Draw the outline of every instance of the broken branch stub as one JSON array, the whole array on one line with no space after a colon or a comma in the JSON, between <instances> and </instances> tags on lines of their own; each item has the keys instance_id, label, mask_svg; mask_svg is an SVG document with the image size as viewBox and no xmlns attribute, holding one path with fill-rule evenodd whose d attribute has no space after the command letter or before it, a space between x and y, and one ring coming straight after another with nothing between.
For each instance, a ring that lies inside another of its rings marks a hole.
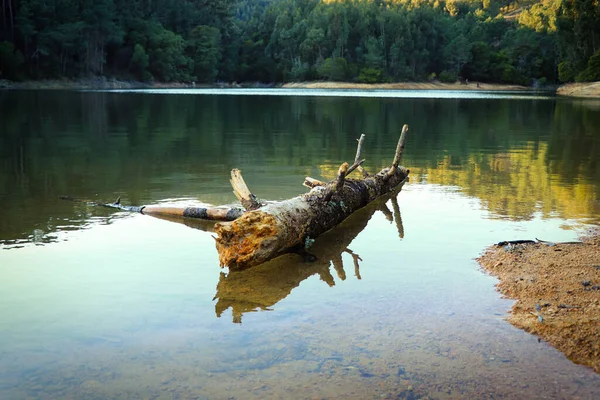
<instances>
[{"instance_id":1,"label":"broken branch stub","mask_svg":"<svg viewBox=\"0 0 600 400\"><path fill-rule=\"evenodd\" d=\"M233 188L233 192L236 197L241 202L245 209L249 211L257 209L264 205L258 201L255 195L251 193L246 184L239 169L233 169L231 172L231 177L230 182Z\"/></svg>"},{"instance_id":2,"label":"broken branch stub","mask_svg":"<svg viewBox=\"0 0 600 400\"><path fill-rule=\"evenodd\" d=\"M362 133L361 136L357 141L357 150L355 158L353 165L348 168L345 172L345 176L350 175L357 167L365 179L369 174L360 166L365 162L365 159L360 159L363 144L366 136ZM328 183L310 177L306 177L303 185L311 189L318 186L324 186ZM338 179L340 174L340 171L338 171Z\"/></svg>"},{"instance_id":3,"label":"broken branch stub","mask_svg":"<svg viewBox=\"0 0 600 400\"><path fill-rule=\"evenodd\" d=\"M394 159L391 167L389 171L388 170L388 175L390 175L397 169L401 159L405 145L408 130L408 126L409 125L405 124L402 129L400 138L399 139L396 150Z\"/></svg>"},{"instance_id":4,"label":"broken branch stub","mask_svg":"<svg viewBox=\"0 0 600 400\"><path fill-rule=\"evenodd\" d=\"M363 176L363 178L365 178L369 176L369 175L366 171L361 164L365 161L363 160L359 162L361 156L362 148L364 141L366 137L365 134L361 134L360 138L358 140L357 150L355 158L354 163L357 167L359 171ZM349 173L351 172L353 171L349 171Z\"/></svg>"},{"instance_id":5,"label":"broken branch stub","mask_svg":"<svg viewBox=\"0 0 600 400\"><path fill-rule=\"evenodd\" d=\"M307 239L316 237L340 223L351 214L377 198L393 190L407 179L409 171L397 165L385 168L375 175L362 179L345 179L349 164L345 163L340 168L337 178L323 186L316 186L308 193L285 201L269 204L256 210L247 212L235 221L227 223L217 223L214 228L217 234L216 245L221 267L227 266L232 270L244 269L260 264L285 252L296 246L303 246ZM401 154L406 136L406 124L396 152L395 162L399 161L399 148Z\"/></svg>"}]
</instances>

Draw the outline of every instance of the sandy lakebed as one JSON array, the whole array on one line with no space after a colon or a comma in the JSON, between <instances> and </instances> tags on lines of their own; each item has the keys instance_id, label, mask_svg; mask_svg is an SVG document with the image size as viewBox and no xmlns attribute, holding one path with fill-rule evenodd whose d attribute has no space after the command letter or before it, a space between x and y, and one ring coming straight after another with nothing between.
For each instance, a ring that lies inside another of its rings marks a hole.
<instances>
[{"instance_id":1,"label":"sandy lakebed","mask_svg":"<svg viewBox=\"0 0 600 400\"><path fill-rule=\"evenodd\" d=\"M499 243L488 248L478 261L485 270L499 278L498 289L504 296L516 300L507 320L515 326L533 334L557 348L575 363L587 365L600 374L600 232L596 231L582 238L581 242L558 243L554 244L545 242L514 244Z\"/></svg>"}]
</instances>

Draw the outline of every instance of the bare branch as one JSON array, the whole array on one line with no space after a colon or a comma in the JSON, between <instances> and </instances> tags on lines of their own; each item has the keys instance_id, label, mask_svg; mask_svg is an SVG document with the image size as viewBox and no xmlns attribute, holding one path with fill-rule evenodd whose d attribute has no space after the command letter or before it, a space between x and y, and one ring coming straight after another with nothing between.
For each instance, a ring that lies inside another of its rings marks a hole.
<instances>
[{"instance_id":1,"label":"bare branch","mask_svg":"<svg viewBox=\"0 0 600 400\"><path fill-rule=\"evenodd\" d=\"M245 209L249 211L257 209L264 205L258 201L255 195L250 192L245 182L239 169L233 169L231 172L231 177L230 182L233 188L233 192L240 202L241 202Z\"/></svg>"},{"instance_id":2,"label":"bare branch","mask_svg":"<svg viewBox=\"0 0 600 400\"><path fill-rule=\"evenodd\" d=\"M323 200L328 203L334 193L340 191L344 185L345 177L349 168L349 164L345 162L338 168L338 175L335 181L330 182L328 185L328 190L323 199Z\"/></svg>"},{"instance_id":3,"label":"bare branch","mask_svg":"<svg viewBox=\"0 0 600 400\"><path fill-rule=\"evenodd\" d=\"M408 130L408 126L409 125L405 124L402 129L399 141L398 142L393 162L388 172L388 176L394 174L401 160L403 151L405 146L406 138Z\"/></svg>"}]
</instances>

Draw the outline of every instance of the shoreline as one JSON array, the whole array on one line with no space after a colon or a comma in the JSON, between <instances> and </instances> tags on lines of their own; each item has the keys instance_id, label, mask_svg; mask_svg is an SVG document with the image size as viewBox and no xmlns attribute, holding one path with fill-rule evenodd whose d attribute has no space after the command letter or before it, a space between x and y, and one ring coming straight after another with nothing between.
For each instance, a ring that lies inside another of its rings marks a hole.
<instances>
[{"instance_id":1,"label":"shoreline","mask_svg":"<svg viewBox=\"0 0 600 400\"><path fill-rule=\"evenodd\" d=\"M315 89L346 89L369 90L443 90L462 91L469 90L492 91L532 91L537 90L535 88L517 85L484 83L482 82L469 82L469 84L461 83L421 82L406 82L390 83L368 84L345 82L294 82L281 85L282 88Z\"/></svg>"},{"instance_id":2,"label":"shoreline","mask_svg":"<svg viewBox=\"0 0 600 400\"><path fill-rule=\"evenodd\" d=\"M573 83L565 84L561 86L557 89L557 95L562 96L575 97L596 98L600 98L600 82L588 82L586 83Z\"/></svg>"},{"instance_id":3,"label":"shoreline","mask_svg":"<svg viewBox=\"0 0 600 400\"><path fill-rule=\"evenodd\" d=\"M529 86L475 82L464 83L420 82L405 82L370 84L347 82L315 81L305 82L275 83L247 82L240 83L236 82L205 84L197 84L193 82L152 82L128 81L101 77L72 80L46 80L15 82L0 79L0 90L68 90L139 89L166 89L187 88L191 89L256 88L312 89L351 90L419 90L429 91L433 90L450 91L495 91L552 92L561 97L586 98L591 99L600 97L600 82L576 83L565 84L557 87L551 86L544 89L539 89Z\"/></svg>"},{"instance_id":4,"label":"shoreline","mask_svg":"<svg viewBox=\"0 0 600 400\"><path fill-rule=\"evenodd\" d=\"M347 82L296 82L281 84L274 84L255 82L238 83L234 82L230 83L198 84L186 82L175 82L171 83L153 82L153 83L100 78L88 78L90 79L66 80L47 80L16 82L0 80L0 89L11 90L57 90L106 89L141 89L196 88L200 89L223 88L273 88L296 89L343 89L366 90L444 90L461 91L470 90L493 91L533 91L533 88L524 86L470 82L469 84L459 83L452 84L437 82L407 82L372 84L366 84Z\"/></svg>"},{"instance_id":5,"label":"shoreline","mask_svg":"<svg viewBox=\"0 0 600 400\"><path fill-rule=\"evenodd\" d=\"M600 231L596 230L580 242L575 242L551 244L543 242L518 244L500 244L489 247L477 260L484 270L499 279L497 290L505 297L515 300L507 320L514 326L537 336L562 352L573 362L585 365L600 373Z\"/></svg>"}]
</instances>

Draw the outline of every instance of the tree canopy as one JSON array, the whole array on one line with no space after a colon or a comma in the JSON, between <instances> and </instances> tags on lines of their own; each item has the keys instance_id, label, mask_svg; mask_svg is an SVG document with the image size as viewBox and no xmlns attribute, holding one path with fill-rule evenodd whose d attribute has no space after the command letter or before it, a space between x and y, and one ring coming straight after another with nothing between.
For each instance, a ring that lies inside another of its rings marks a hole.
<instances>
[{"instance_id":1,"label":"tree canopy","mask_svg":"<svg viewBox=\"0 0 600 400\"><path fill-rule=\"evenodd\" d=\"M485 0L138 0L2 0L0 23L0 78L17 80L66 77L105 76L146 81L184 81L193 82L238 81L283 82L321 79L338 81L376 82L439 79L446 81L465 80L523 84L527 85L546 82L599 80L600 76L600 8L598 0L489 1Z\"/></svg>"}]
</instances>

